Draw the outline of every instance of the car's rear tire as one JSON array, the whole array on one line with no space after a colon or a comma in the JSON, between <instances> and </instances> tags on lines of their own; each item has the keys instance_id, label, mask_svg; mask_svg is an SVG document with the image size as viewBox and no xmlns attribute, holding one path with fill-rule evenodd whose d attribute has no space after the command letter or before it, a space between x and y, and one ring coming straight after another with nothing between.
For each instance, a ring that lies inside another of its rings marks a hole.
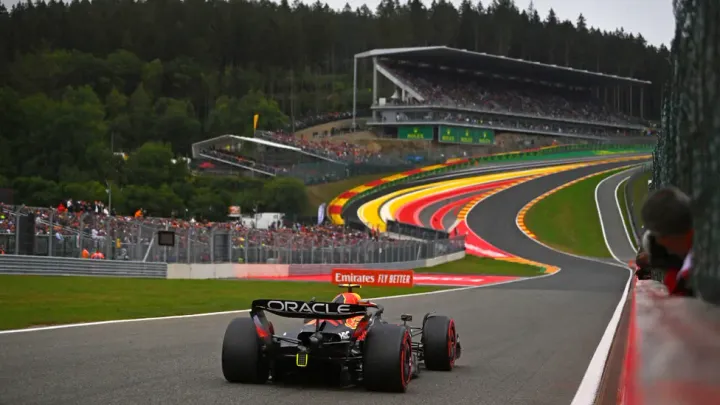
<instances>
[{"instance_id":1,"label":"car's rear tire","mask_svg":"<svg viewBox=\"0 0 720 405\"><path fill-rule=\"evenodd\" d=\"M366 389L373 391L394 392L405 392L412 377L413 360L412 349L412 341L409 331L404 326L384 324L376 324L369 331L364 343L363 366L363 383Z\"/></svg>"},{"instance_id":2,"label":"car's rear tire","mask_svg":"<svg viewBox=\"0 0 720 405\"><path fill-rule=\"evenodd\" d=\"M256 330L255 324L251 318L236 318L231 321L226 330L223 342L222 353L222 369L225 379L230 382L235 383L264 384L269 378L269 362L261 352L261 343Z\"/></svg>"},{"instance_id":3,"label":"car's rear tire","mask_svg":"<svg viewBox=\"0 0 720 405\"><path fill-rule=\"evenodd\" d=\"M429 370L438 371L451 371L454 367L457 356L457 347L458 343L454 320L446 316L431 316L426 320L423 329L422 341L425 367Z\"/></svg>"}]
</instances>

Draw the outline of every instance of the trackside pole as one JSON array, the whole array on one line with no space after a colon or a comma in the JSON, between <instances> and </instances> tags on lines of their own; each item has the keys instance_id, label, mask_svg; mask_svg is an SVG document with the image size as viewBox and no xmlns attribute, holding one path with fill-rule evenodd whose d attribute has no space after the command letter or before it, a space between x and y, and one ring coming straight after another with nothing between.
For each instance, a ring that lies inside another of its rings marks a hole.
<instances>
[{"instance_id":1,"label":"trackside pole","mask_svg":"<svg viewBox=\"0 0 720 405\"><path fill-rule=\"evenodd\" d=\"M353 100L352 121L353 131L356 125L356 116L357 94L357 66L358 60L356 55L354 58L353 82Z\"/></svg>"}]
</instances>

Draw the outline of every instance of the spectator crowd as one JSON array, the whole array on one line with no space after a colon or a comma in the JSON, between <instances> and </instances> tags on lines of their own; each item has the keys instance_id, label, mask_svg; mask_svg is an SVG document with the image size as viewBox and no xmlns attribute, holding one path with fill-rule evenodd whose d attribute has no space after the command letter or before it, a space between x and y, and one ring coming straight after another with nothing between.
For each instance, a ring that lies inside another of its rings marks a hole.
<instances>
[{"instance_id":1,"label":"spectator crowd","mask_svg":"<svg viewBox=\"0 0 720 405\"><path fill-rule=\"evenodd\" d=\"M342 162L351 163L364 163L378 157L378 154L372 152L358 144L345 141L334 142L327 138L320 138L308 139L303 137L299 137L283 131L277 132L268 132L260 134L262 137L275 142L296 147L301 149L306 152L318 155Z\"/></svg>"},{"instance_id":2,"label":"spectator crowd","mask_svg":"<svg viewBox=\"0 0 720 405\"><path fill-rule=\"evenodd\" d=\"M405 82L425 99L424 104L464 107L492 113L511 113L537 117L586 121L596 123L622 125L639 124L638 119L611 110L589 92L574 91L534 84L473 75L461 75L457 72L414 68L406 65L384 62L383 67L395 76Z\"/></svg>"},{"instance_id":3,"label":"spectator crowd","mask_svg":"<svg viewBox=\"0 0 720 405\"><path fill-rule=\"evenodd\" d=\"M300 130L314 126L340 120L348 119L352 118L352 112L345 111L347 112L332 112L316 114L311 114L295 120L295 131ZM287 131L291 131L292 125L288 124L286 128Z\"/></svg>"},{"instance_id":4,"label":"spectator crowd","mask_svg":"<svg viewBox=\"0 0 720 405\"><path fill-rule=\"evenodd\" d=\"M17 207L0 204L0 248L7 252L11 244L10 240L16 231L16 215L35 214L35 235L48 236L52 233L57 245L68 239L81 242L72 244L95 251L108 237L118 248L129 249L138 244L149 245L157 230L171 229L176 231L179 248L190 238L196 243L207 244L213 231L232 231L234 247L274 247L286 249L299 249L349 247L373 240L388 239L368 231L359 231L331 224L309 225L294 223L276 223L266 229L255 228L254 224L241 221L217 223L190 219L145 217L143 210L139 210L132 216L111 215L101 202L90 203L77 201L70 204L62 203L56 208L45 208Z\"/></svg>"}]
</instances>

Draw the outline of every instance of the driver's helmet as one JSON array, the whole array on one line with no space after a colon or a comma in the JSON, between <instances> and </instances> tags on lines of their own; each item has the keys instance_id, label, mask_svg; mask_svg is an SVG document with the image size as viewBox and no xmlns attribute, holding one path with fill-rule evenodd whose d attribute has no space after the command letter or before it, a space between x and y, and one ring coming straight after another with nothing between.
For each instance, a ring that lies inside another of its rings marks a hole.
<instances>
[{"instance_id":1,"label":"driver's helmet","mask_svg":"<svg viewBox=\"0 0 720 405\"><path fill-rule=\"evenodd\" d=\"M339 294L333 299L332 303L351 304L359 304L362 299L360 295L356 293L345 292L340 294Z\"/></svg>"}]
</instances>

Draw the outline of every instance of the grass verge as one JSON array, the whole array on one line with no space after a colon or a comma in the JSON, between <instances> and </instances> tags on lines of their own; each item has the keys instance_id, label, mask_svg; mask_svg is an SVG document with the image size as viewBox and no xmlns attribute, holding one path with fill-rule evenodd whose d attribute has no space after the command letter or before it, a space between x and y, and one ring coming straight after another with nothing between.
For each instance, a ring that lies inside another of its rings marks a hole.
<instances>
[{"instance_id":1,"label":"grass verge","mask_svg":"<svg viewBox=\"0 0 720 405\"><path fill-rule=\"evenodd\" d=\"M525 264L504 261L467 255L466 257L460 260L442 264L434 267L417 269L416 273L436 273L459 274L500 275L505 276L530 277L545 274L543 268Z\"/></svg>"},{"instance_id":2,"label":"grass verge","mask_svg":"<svg viewBox=\"0 0 720 405\"><path fill-rule=\"evenodd\" d=\"M198 313L248 309L253 299L261 298L309 299L313 297L332 299L339 291L338 286L322 283L279 282L271 281L187 280L141 279L98 277L80 277L0 275L0 304L3 314L0 318L0 330L39 326L110 320L193 314ZM367 287L362 290L364 296L370 298L442 290L448 287L418 287L411 288Z\"/></svg>"},{"instance_id":3,"label":"grass verge","mask_svg":"<svg viewBox=\"0 0 720 405\"><path fill-rule=\"evenodd\" d=\"M625 187L628 181L627 179L621 183L617 190L618 191L616 197L619 204L621 213L625 227L627 231L630 235L630 240L633 246L637 249L637 244L634 235L631 234L633 233L628 210L628 206L626 203L626 198Z\"/></svg>"},{"instance_id":4,"label":"grass verge","mask_svg":"<svg viewBox=\"0 0 720 405\"><path fill-rule=\"evenodd\" d=\"M391 173L365 175L357 176L334 182L316 185L307 187L307 193L309 205L306 215L317 215L317 209L323 202L328 203L333 199L344 192L368 182L393 175L398 173L395 172Z\"/></svg>"},{"instance_id":5,"label":"grass verge","mask_svg":"<svg viewBox=\"0 0 720 405\"><path fill-rule=\"evenodd\" d=\"M641 209L649 193L648 182L650 180L652 172L646 171L636 177L630 185L629 184L630 200L632 207L633 214L637 221L638 225L642 227L643 225L641 214Z\"/></svg>"},{"instance_id":6,"label":"grass verge","mask_svg":"<svg viewBox=\"0 0 720 405\"><path fill-rule=\"evenodd\" d=\"M553 193L530 208L525 217L525 223L529 230L534 233L539 240L557 249L578 255L594 257L611 257L604 240L595 201L595 189L598 183L604 179L618 172L627 169L623 168L589 178Z\"/></svg>"}]
</instances>

